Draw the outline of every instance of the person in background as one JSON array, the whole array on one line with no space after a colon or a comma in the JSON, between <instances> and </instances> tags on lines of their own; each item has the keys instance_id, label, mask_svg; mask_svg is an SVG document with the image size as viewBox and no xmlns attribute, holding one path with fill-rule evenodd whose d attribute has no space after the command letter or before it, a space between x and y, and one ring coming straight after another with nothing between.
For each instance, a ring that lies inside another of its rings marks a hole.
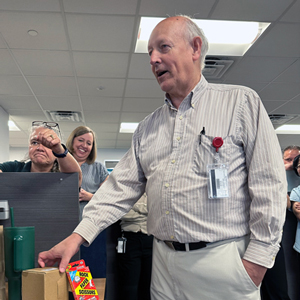
<instances>
[{"instance_id":1,"label":"person in background","mask_svg":"<svg viewBox=\"0 0 300 300\"><path fill-rule=\"evenodd\" d=\"M260 300L260 285L267 269L273 266L281 238L286 206L286 181L279 143L272 124L258 94L248 87L208 83L201 72L208 48L208 42L202 31L190 18L183 16L165 18L152 31L148 45L148 51L152 71L165 96L165 104L141 121L132 138L132 146L119 162L104 185L97 191L85 209L82 221L71 235L48 251L40 253L38 261L41 267L59 262L59 272L64 272L70 259L83 243L90 244L101 231L127 213L146 191L148 208L147 232L154 237L151 282L151 300L200 299L220 300L226 298L234 300L246 299L251 300Z\"/></svg>"},{"instance_id":2,"label":"person in background","mask_svg":"<svg viewBox=\"0 0 300 300\"><path fill-rule=\"evenodd\" d=\"M120 294L123 300L150 300L150 287L151 279L152 257L152 252L153 236L149 236L147 233L147 217L148 213L147 206L147 197L145 193L134 205L132 209L127 214L121 218L121 222L122 238L119 239L118 248L118 253L117 257ZM125 244L125 246L119 245L120 242Z\"/></svg>"},{"instance_id":3,"label":"person in background","mask_svg":"<svg viewBox=\"0 0 300 300\"><path fill-rule=\"evenodd\" d=\"M293 249L295 250L297 258L294 262L295 266L298 270L299 273L300 267L300 185L294 188L293 188L290 194L291 208L297 219L297 226L295 242L294 241ZM295 157L293 164L294 169L297 176L300 176L300 155L299 155ZM300 299L300 295L299 293L295 299ZM298 286L300 281L300 277L298 277Z\"/></svg>"},{"instance_id":4,"label":"person in background","mask_svg":"<svg viewBox=\"0 0 300 300\"><path fill-rule=\"evenodd\" d=\"M11 161L0 163L0 172L56 172L73 173L77 172L79 175L79 186L81 185L82 175L79 164L68 151L66 147L61 143L59 126L58 123L53 122L33 121L29 138L29 151L28 155L29 157L28 161Z\"/></svg>"},{"instance_id":5,"label":"person in background","mask_svg":"<svg viewBox=\"0 0 300 300\"><path fill-rule=\"evenodd\" d=\"M293 287L297 289L297 287L293 284L298 276L298 266L295 262L295 258L297 261L297 256L292 247L294 243L296 231L297 221L295 217L290 209L291 205L289 195L292 187L298 181L300 185L300 181L294 171L293 164L294 159L299 153L300 147L291 145L287 147L283 150L283 160L286 172L288 185L286 220L283 229L283 235L280 250L278 251L274 265L271 269L268 269L262 282L261 289L261 294L262 300L294 300L299 299L300 295L295 297L296 293L293 293ZM289 274L290 281L287 280ZM289 266L289 269L286 267Z\"/></svg>"},{"instance_id":6,"label":"person in background","mask_svg":"<svg viewBox=\"0 0 300 300\"><path fill-rule=\"evenodd\" d=\"M300 186L300 177L296 175L293 165L294 160L300 153L300 145L288 145L283 151L283 159L285 167L288 187L287 189L288 207L286 214L286 218L285 223L283 229L282 246L284 253L286 268L287 277L288 293L291 300L300 300L300 269L298 268L299 264L299 256L293 248L295 242L295 238L297 229L297 218L293 213L289 203L290 203L289 196L293 188Z\"/></svg>"},{"instance_id":7,"label":"person in background","mask_svg":"<svg viewBox=\"0 0 300 300\"><path fill-rule=\"evenodd\" d=\"M95 134L93 130L86 126L79 126L73 130L67 140L66 145L71 154L72 154L81 167L82 175L82 185L79 193L80 217L80 221L82 218L82 213L85 206L91 199L93 195L107 179L109 174L105 167L100 162L96 162L97 150ZM89 266L91 273L94 278L106 278L106 231L103 231L95 240L93 244L89 247L81 246L80 251L81 259L84 259L87 266Z\"/></svg>"}]
</instances>

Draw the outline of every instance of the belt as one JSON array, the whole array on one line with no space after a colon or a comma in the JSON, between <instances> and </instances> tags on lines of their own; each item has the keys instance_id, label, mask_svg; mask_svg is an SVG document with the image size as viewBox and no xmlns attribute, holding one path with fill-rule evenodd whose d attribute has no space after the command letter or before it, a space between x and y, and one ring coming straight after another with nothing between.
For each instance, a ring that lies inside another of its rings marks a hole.
<instances>
[{"instance_id":1,"label":"belt","mask_svg":"<svg viewBox=\"0 0 300 300\"><path fill-rule=\"evenodd\" d=\"M209 242L199 241L201 242L189 243L183 243L167 241L164 241L164 242L170 249L178 251L188 251L195 250L199 249L204 248L209 244L210 244Z\"/></svg>"}]
</instances>

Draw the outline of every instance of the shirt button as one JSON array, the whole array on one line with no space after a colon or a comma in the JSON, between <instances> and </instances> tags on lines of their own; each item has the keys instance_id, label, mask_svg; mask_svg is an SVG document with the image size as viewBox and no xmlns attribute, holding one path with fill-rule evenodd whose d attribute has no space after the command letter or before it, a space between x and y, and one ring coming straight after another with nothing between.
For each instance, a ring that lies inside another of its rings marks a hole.
<instances>
[{"instance_id":1,"label":"shirt button","mask_svg":"<svg viewBox=\"0 0 300 300\"><path fill-rule=\"evenodd\" d=\"M169 187L169 183L167 183L166 182L165 187Z\"/></svg>"},{"instance_id":2,"label":"shirt button","mask_svg":"<svg viewBox=\"0 0 300 300\"><path fill-rule=\"evenodd\" d=\"M168 215L169 213L169 211L164 212Z\"/></svg>"},{"instance_id":3,"label":"shirt button","mask_svg":"<svg viewBox=\"0 0 300 300\"><path fill-rule=\"evenodd\" d=\"M177 137L177 139L179 142L181 138L179 137Z\"/></svg>"},{"instance_id":4,"label":"shirt button","mask_svg":"<svg viewBox=\"0 0 300 300\"><path fill-rule=\"evenodd\" d=\"M181 120L184 118L181 116L178 118Z\"/></svg>"},{"instance_id":5,"label":"shirt button","mask_svg":"<svg viewBox=\"0 0 300 300\"><path fill-rule=\"evenodd\" d=\"M173 165L175 162L174 158L171 162Z\"/></svg>"},{"instance_id":6,"label":"shirt button","mask_svg":"<svg viewBox=\"0 0 300 300\"><path fill-rule=\"evenodd\" d=\"M192 107L194 107L194 104L191 104Z\"/></svg>"},{"instance_id":7,"label":"shirt button","mask_svg":"<svg viewBox=\"0 0 300 300\"><path fill-rule=\"evenodd\" d=\"M169 237L172 239L174 239L174 236L172 235Z\"/></svg>"}]
</instances>

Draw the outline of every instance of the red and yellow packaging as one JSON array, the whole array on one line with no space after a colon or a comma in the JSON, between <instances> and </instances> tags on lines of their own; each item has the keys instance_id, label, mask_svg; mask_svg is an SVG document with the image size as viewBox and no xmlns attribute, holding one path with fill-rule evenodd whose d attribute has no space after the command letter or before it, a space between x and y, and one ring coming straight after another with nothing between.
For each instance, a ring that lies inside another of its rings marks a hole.
<instances>
[{"instance_id":1,"label":"red and yellow packaging","mask_svg":"<svg viewBox=\"0 0 300 300\"><path fill-rule=\"evenodd\" d=\"M90 271L88 266L86 266L84 260L79 260L69 264L66 270L67 275L73 294L75 300L99 300L98 292L97 291Z\"/></svg>"}]
</instances>

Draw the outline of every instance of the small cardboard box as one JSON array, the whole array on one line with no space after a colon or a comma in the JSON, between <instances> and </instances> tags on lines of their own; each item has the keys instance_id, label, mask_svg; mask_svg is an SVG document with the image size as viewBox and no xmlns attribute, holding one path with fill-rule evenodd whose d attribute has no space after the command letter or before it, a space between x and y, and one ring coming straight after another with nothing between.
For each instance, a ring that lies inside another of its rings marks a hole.
<instances>
[{"instance_id":1,"label":"small cardboard box","mask_svg":"<svg viewBox=\"0 0 300 300\"><path fill-rule=\"evenodd\" d=\"M26 270L22 271L22 300L69 300L68 283L66 273L61 274L57 268L44 267L46 268L38 268Z\"/></svg>"}]
</instances>

